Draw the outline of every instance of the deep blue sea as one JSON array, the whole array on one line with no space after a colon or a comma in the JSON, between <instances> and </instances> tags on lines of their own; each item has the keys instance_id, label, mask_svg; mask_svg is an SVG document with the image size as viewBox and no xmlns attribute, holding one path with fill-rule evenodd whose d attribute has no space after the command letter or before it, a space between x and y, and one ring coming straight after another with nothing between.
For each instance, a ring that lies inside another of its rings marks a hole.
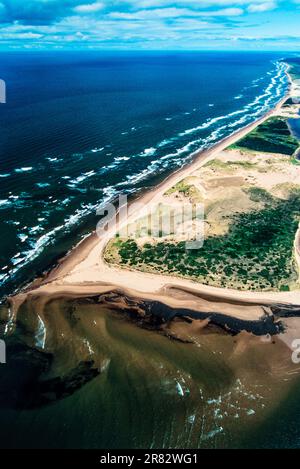
<instances>
[{"instance_id":1,"label":"deep blue sea","mask_svg":"<svg viewBox=\"0 0 300 469\"><path fill-rule=\"evenodd\" d=\"M1 231L0 266L1 294L6 294L26 283L53 263L97 224L96 207L119 193L132 194L141 189L154 185L167 174L189 161L196 150L208 147L264 114L283 96L287 88L287 81L280 55L264 53L222 53L218 52L164 53L53 52L49 53L31 52L2 52L0 56L0 77L7 82L7 103L0 106L1 135L0 140L0 227Z\"/></svg>"}]
</instances>

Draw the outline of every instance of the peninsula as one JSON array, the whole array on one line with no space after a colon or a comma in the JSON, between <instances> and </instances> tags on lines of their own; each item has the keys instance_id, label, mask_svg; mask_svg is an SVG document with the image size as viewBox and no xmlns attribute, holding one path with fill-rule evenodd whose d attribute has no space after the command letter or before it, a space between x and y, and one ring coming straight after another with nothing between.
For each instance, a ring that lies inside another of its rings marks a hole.
<instances>
[{"instance_id":1,"label":"peninsula","mask_svg":"<svg viewBox=\"0 0 300 469\"><path fill-rule=\"evenodd\" d=\"M109 295L116 294L113 300L118 307L128 309L131 300L137 308L150 303L162 304L174 311L183 311L197 321L214 319L225 327L232 321L239 321L238 329L254 330L250 324L263 324L271 320L273 330L281 311L300 312L300 286L299 281L300 247L300 164L298 160L299 140L291 131L289 123L291 119L299 119L300 80L296 72L291 65L288 75L290 82L289 92L271 112L208 149L195 154L193 162L174 173L154 189L142 195L139 200L144 204L199 202L203 204L205 212L204 226L205 238L204 245L200 250L186 251L184 245L185 240L162 234L159 240L149 237L138 239L120 239L114 229L110 229L100 239L94 232L73 249L45 278L39 279L22 292L10 299L12 321L23 301L34 301L41 311L46 303L55 298L101 297L102 302L108 301ZM129 225L140 219L139 210L132 212L127 221Z\"/></svg>"}]
</instances>

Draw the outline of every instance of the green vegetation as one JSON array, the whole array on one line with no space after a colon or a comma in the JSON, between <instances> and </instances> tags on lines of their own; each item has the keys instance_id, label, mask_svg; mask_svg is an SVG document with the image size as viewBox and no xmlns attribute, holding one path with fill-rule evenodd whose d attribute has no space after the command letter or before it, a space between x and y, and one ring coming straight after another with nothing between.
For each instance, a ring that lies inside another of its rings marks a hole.
<instances>
[{"instance_id":1,"label":"green vegetation","mask_svg":"<svg viewBox=\"0 0 300 469\"><path fill-rule=\"evenodd\" d=\"M248 161L244 161L240 160L236 161L228 161L224 162L221 160L217 159L213 159L204 165L204 167L208 167L212 169L218 170L223 169L227 171L228 171L229 168L236 167L241 167L247 169L251 169L256 166L255 163L252 163Z\"/></svg>"},{"instance_id":2,"label":"green vegetation","mask_svg":"<svg viewBox=\"0 0 300 469\"><path fill-rule=\"evenodd\" d=\"M275 117L269 119L229 148L247 149L258 152L276 153L289 155L293 155L299 146L299 142L296 138L292 136L286 120L285 118Z\"/></svg>"},{"instance_id":3,"label":"green vegetation","mask_svg":"<svg viewBox=\"0 0 300 469\"><path fill-rule=\"evenodd\" d=\"M221 236L210 236L205 239L203 248L195 250L185 250L185 243L159 242L151 244L145 244L141 249L133 239L124 240L118 239L112 241L112 245L108 249L117 249L120 263L133 268L145 271L154 271L166 274L171 274L190 278L205 284L222 287L235 288L243 290L278 290L285 291L298 280L293 258L293 245L300 217L300 191L294 191L287 200L276 199L262 189L252 188L250 196L265 202L264 209L232 216L228 233Z\"/></svg>"},{"instance_id":4,"label":"green vegetation","mask_svg":"<svg viewBox=\"0 0 300 469\"><path fill-rule=\"evenodd\" d=\"M270 193L264 189L259 187L251 187L246 189L246 191L249 195L250 199L254 202L262 202L265 204L272 204L274 201L274 199Z\"/></svg>"},{"instance_id":5,"label":"green vegetation","mask_svg":"<svg viewBox=\"0 0 300 469\"><path fill-rule=\"evenodd\" d=\"M218 170L219 169L226 169L228 168L228 164L226 161L226 163L218 159L214 159L209 161L204 165L204 167L208 167L212 169Z\"/></svg>"},{"instance_id":6,"label":"green vegetation","mask_svg":"<svg viewBox=\"0 0 300 469\"><path fill-rule=\"evenodd\" d=\"M170 195L177 192L181 193L187 196L191 189L191 186L183 181L181 181L176 184L176 185L169 189L166 193L166 195Z\"/></svg>"},{"instance_id":7,"label":"green vegetation","mask_svg":"<svg viewBox=\"0 0 300 469\"><path fill-rule=\"evenodd\" d=\"M165 195L171 195L177 192L180 194L182 194L186 197L188 197L193 200L198 200L202 199L200 191L192 184L190 184L185 180L179 182L165 193Z\"/></svg>"}]
</instances>

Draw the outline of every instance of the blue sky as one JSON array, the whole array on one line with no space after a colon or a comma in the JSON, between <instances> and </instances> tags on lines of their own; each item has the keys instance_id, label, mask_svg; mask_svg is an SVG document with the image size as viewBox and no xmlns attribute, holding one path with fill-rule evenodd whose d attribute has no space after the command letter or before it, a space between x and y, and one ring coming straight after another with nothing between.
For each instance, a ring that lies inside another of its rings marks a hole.
<instances>
[{"instance_id":1,"label":"blue sky","mask_svg":"<svg viewBox=\"0 0 300 469\"><path fill-rule=\"evenodd\" d=\"M232 50L236 49L251 50L300 50L300 0L143 0L0 0L0 49L7 49L136 49L223 49Z\"/></svg>"}]
</instances>

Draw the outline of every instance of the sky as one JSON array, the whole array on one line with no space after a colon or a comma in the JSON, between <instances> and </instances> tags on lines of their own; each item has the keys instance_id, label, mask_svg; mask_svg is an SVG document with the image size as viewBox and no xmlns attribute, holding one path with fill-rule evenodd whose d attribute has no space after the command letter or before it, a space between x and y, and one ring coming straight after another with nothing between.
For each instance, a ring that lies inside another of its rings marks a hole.
<instances>
[{"instance_id":1,"label":"sky","mask_svg":"<svg viewBox=\"0 0 300 469\"><path fill-rule=\"evenodd\" d=\"M257 50L300 51L300 0L98 0L0 0L0 49L80 49L171 50Z\"/></svg>"}]
</instances>

